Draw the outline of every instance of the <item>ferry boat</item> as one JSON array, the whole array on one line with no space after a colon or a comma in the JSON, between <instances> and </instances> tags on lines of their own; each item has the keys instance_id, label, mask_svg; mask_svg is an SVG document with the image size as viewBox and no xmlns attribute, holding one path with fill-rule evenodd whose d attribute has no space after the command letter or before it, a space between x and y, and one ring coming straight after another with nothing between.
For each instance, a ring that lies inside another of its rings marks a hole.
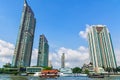
<instances>
[{"instance_id":1,"label":"ferry boat","mask_svg":"<svg viewBox=\"0 0 120 80\"><path fill-rule=\"evenodd\" d=\"M77 77L81 76L79 77L87 77L89 75L81 73L80 73L77 73L73 74L73 76Z\"/></svg>"},{"instance_id":2,"label":"ferry boat","mask_svg":"<svg viewBox=\"0 0 120 80\"><path fill-rule=\"evenodd\" d=\"M60 68L60 72L59 75L62 76L73 76L72 69L70 68Z\"/></svg>"},{"instance_id":3,"label":"ferry boat","mask_svg":"<svg viewBox=\"0 0 120 80\"><path fill-rule=\"evenodd\" d=\"M58 71L59 72L58 70L42 70L40 74L40 77L43 78L55 78L59 77Z\"/></svg>"},{"instance_id":4,"label":"ferry boat","mask_svg":"<svg viewBox=\"0 0 120 80\"><path fill-rule=\"evenodd\" d=\"M68 77L72 77L74 75L71 73L59 73L60 76Z\"/></svg>"},{"instance_id":5,"label":"ferry boat","mask_svg":"<svg viewBox=\"0 0 120 80\"><path fill-rule=\"evenodd\" d=\"M88 77L93 78L104 78L104 75L102 74L89 74Z\"/></svg>"},{"instance_id":6,"label":"ferry boat","mask_svg":"<svg viewBox=\"0 0 120 80\"><path fill-rule=\"evenodd\" d=\"M66 77L64 76L69 77L78 77L78 76L82 77L86 77L87 75L88 74L76 73L72 73L72 69L67 67L65 68L60 68L60 72L59 75L62 76Z\"/></svg>"}]
</instances>

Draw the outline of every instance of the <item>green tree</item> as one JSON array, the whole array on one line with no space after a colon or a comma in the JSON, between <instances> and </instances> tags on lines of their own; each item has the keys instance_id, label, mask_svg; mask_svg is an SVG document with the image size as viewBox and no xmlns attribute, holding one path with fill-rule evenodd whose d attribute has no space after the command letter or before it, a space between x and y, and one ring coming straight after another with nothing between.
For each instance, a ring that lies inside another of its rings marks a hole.
<instances>
[{"instance_id":1,"label":"green tree","mask_svg":"<svg viewBox=\"0 0 120 80\"><path fill-rule=\"evenodd\" d=\"M4 68L11 68L11 64L9 63L5 63L7 64L3 65Z\"/></svg>"},{"instance_id":2,"label":"green tree","mask_svg":"<svg viewBox=\"0 0 120 80\"><path fill-rule=\"evenodd\" d=\"M116 68L116 72L120 72L120 66Z\"/></svg>"},{"instance_id":3,"label":"green tree","mask_svg":"<svg viewBox=\"0 0 120 80\"><path fill-rule=\"evenodd\" d=\"M81 73L82 71L83 70L78 67L76 67L72 69L72 72L75 73Z\"/></svg>"},{"instance_id":4,"label":"green tree","mask_svg":"<svg viewBox=\"0 0 120 80\"><path fill-rule=\"evenodd\" d=\"M87 69L85 69L85 74L89 74L89 70Z\"/></svg>"},{"instance_id":5,"label":"green tree","mask_svg":"<svg viewBox=\"0 0 120 80\"><path fill-rule=\"evenodd\" d=\"M4 71L4 69L2 68L0 68L0 73L3 73Z\"/></svg>"},{"instance_id":6,"label":"green tree","mask_svg":"<svg viewBox=\"0 0 120 80\"><path fill-rule=\"evenodd\" d=\"M117 68L113 68L113 72L116 73L117 72Z\"/></svg>"},{"instance_id":7,"label":"green tree","mask_svg":"<svg viewBox=\"0 0 120 80\"><path fill-rule=\"evenodd\" d=\"M111 72L112 70L112 68L108 67L107 66L106 71Z\"/></svg>"},{"instance_id":8,"label":"green tree","mask_svg":"<svg viewBox=\"0 0 120 80\"><path fill-rule=\"evenodd\" d=\"M44 70L52 70L52 67L43 67Z\"/></svg>"}]
</instances>

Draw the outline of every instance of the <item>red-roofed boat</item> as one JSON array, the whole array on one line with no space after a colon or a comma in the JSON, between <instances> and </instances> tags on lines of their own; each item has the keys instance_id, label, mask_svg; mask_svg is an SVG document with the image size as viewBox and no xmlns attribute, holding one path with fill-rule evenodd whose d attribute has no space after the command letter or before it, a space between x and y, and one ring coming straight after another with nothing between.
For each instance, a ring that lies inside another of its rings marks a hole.
<instances>
[{"instance_id":1,"label":"red-roofed boat","mask_svg":"<svg viewBox=\"0 0 120 80\"><path fill-rule=\"evenodd\" d=\"M59 71L57 70L42 70L40 76L40 77L45 78L55 78L59 77L59 73L58 75Z\"/></svg>"}]
</instances>

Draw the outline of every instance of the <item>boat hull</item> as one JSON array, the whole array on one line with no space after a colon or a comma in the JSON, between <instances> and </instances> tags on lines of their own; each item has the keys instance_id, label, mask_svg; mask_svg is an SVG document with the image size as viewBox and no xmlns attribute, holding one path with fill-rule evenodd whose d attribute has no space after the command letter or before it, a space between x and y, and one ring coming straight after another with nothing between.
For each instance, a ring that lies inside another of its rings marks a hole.
<instances>
[{"instance_id":1,"label":"boat hull","mask_svg":"<svg viewBox=\"0 0 120 80\"><path fill-rule=\"evenodd\" d=\"M67 73L60 73L60 76L73 77L86 77L88 75L86 74L79 74Z\"/></svg>"}]
</instances>

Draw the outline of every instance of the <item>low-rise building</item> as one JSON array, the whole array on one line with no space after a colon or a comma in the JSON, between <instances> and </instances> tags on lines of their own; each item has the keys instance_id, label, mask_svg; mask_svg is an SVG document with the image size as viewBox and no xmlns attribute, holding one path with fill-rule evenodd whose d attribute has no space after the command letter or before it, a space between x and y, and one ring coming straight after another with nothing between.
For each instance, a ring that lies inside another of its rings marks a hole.
<instances>
[{"instance_id":1,"label":"low-rise building","mask_svg":"<svg viewBox=\"0 0 120 80\"><path fill-rule=\"evenodd\" d=\"M39 72L44 69L41 67L26 67L26 72L28 73L32 73Z\"/></svg>"}]
</instances>

